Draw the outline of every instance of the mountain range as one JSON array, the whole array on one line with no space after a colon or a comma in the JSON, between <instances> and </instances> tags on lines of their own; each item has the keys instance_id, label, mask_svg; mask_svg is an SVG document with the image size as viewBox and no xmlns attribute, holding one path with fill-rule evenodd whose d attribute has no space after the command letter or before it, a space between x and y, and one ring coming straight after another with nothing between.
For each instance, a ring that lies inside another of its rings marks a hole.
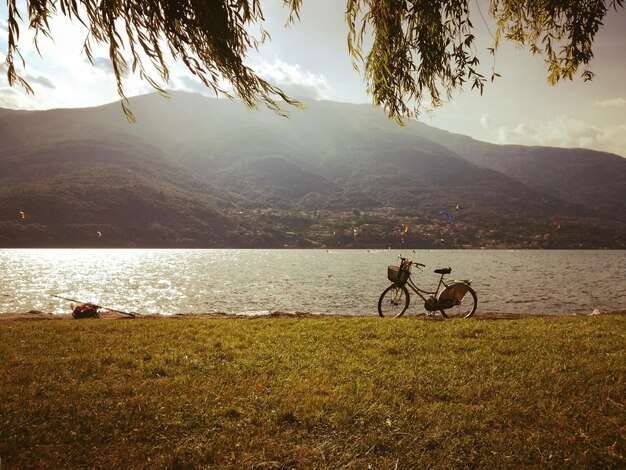
<instances>
[{"instance_id":1,"label":"mountain range","mask_svg":"<svg viewBox=\"0 0 626 470\"><path fill-rule=\"evenodd\" d=\"M372 106L322 101L304 101L304 111L292 110L288 119L266 110L248 110L239 102L172 91L170 100L153 93L130 99L130 106L138 122L128 123L118 102L91 108L24 111L0 109L0 246L5 247L131 247L391 247L626 248L626 159L621 156L588 150L490 144L412 121L401 127Z\"/></svg>"}]
</instances>

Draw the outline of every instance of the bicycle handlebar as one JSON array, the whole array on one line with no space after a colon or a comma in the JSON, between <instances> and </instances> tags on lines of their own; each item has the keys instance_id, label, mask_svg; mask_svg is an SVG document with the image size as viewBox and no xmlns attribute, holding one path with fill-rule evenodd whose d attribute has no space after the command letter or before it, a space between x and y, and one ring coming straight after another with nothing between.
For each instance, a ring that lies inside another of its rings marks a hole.
<instances>
[{"instance_id":1,"label":"bicycle handlebar","mask_svg":"<svg viewBox=\"0 0 626 470\"><path fill-rule=\"evenodd\" d=\"M415 262L401 256L397 257L404 263L406 261L408 261L409 265L414 265L418 267L425 267L426 265L421 263Z\"/></svg>"}]
</instances>

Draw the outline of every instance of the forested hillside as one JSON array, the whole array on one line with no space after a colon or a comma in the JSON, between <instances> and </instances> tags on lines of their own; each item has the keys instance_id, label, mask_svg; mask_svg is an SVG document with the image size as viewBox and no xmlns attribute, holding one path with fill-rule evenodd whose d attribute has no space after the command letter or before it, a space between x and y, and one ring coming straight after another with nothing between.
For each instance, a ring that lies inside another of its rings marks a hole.
<instances>
[{"instance_id":1,"label":"forested hillside","mask_svg":"<svg viewBox=\"0 0 626 470\"><path fill-rule=\"evenodd\" d=\"M305 110L284 118L265 110L246 110L240 103L175 92L169 101L153 93L130 100L138 124L127 123L117 103L94 108L24 112L5 110L0 114L0 245L5 246L48 246L347 247L377 247L398 246L425 247L626 248L625 198L626 190L626 158L592 151L487 144L416 123L400 127L371 106L309 101Z\"/></svg>"}]
</instances>

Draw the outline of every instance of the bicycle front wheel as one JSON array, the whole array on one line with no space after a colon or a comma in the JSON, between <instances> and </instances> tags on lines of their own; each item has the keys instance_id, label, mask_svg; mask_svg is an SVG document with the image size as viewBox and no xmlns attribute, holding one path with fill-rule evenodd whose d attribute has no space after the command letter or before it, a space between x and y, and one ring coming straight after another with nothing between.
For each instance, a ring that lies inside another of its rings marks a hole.
<instances>
[{"instance_id":1,"label":"bicycle front wheel","mask_svg":"<svg viewBox=\"0 0 626 470\"><path fill-rule=\"evenodd\" d=\"M477 307L477 297L476 293L472 288L468 288L467 293L463 297L461 301L456 305L450 308L446 309L440 309L440 311L445 318L468 318L472 316L475 312Z\"/></svg>"},{"instance_id":2,"label":"bicycle front wheel","mask_svg":"<svg viewBox=\"0 0 626 470\"><path fill-rule=\"evenodd\" d=\"M409 306L410 299L408 290L403 286L397 286L396 284L392 284L381 294L378 304L378 312L381 317L391 317L396 318L402 316Z\"/></svg>"}]
</instances>

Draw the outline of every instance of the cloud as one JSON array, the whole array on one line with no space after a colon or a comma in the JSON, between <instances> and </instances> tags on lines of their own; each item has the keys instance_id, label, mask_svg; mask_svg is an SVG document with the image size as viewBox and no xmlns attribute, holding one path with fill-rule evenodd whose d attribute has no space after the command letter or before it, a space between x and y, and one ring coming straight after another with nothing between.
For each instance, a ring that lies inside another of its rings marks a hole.
<instances>
[{"instance_id":1,"label":"cloud","mask_svg":"<svg viewBox=\"0 0 626 470\"><path fill-rule=\"evenodd\" d=\"M53 89L57 88L56 87L49 79L43 76L34 76L26 74L23 78L30 84L38 84L46 88Z\"/></svg>"},{"instance_id":2,"label":"cloud","mask_svg":"<svg viewBox=\"0 0 626 470\"><path fill-rule=\"evenodd\" d=\"M304 70L298 65L291 65L277 59L272 63L262 60L251 67L257 74L274 85L279 87L290 96L296 98L329 99L329 86L326 78L322 75L317 75ZM172 89L200 93L207 96L214 96L213 89L207 87L192 75L186 74L181 69L182 73L178 74L170 85ZM218 84L225 90L234 93L232 85L223 80Z\"/></svg>"},{"instance_id":3,"label":"cloud","mask_svg":"<svg viewBox=\"0 0 626 470\"><path fill-rule=\"evenodd\" d=\"M103 71L108 74L112 74L114 73L113 69L112 64L109 58L103 57L94 57L93 60L93 66L102 71ZM84 60L88 62L88 59Z\"/></svg>"},{"instance_id":4,"label":"cloud","mask_svg":"<svg viewBox=\"0 0 626 470\"><path fill-rule=\"evenodd\" d=\"M108 75L113 75L114 71L113 66L111 60L107 57L102 56L98 56L93 58L93 66L97 69L103 72ZM129 67L127 67L122 69L122 77L127 78L130 74ZM87 58L83 60L88 64L92 65ZM133 62L127 58L127 63Z\"/></svg>"},{"instance_id":5,"label":"cloud","mask_svg":"<svg viewBox=\"0 0 626 470\"><path fill-rule=\"evenodd\" d=\"M602 107L609 108L619 108L626 107L626 99L622 98L614 98L612 99L608 99L597 101L596 100L595 105Z\"/></svg>"},{"instance_id":6,"label":"cloud","mask_svg":"<svg viewBox=\"0 0 626 470\"><path fill-rule=\"evenodd\" d=\"M484 113L483 113L480 118L480 123L482 127L486 129L490 129L491 125L491 118L488 114Z\"/></svg>"},{"instance_id":7,"label":"cloud","mask_svg":"<svg viewBox=\"0 0 626 470\"><path fill-rule=\"evenodd\" d=\"M318 99L329 99L330 88L326 77L320 74L316 74L302 69L299 64L288 64L278 59L271 63L263 60L252 67L258 75L279 87L289 95L295 97Z\"/></svg>"},{"instance_id":8,"label":"cloud","mask_svg":"<svg viewBox=\"0 0 626 470\"><path fill-rule=\"evenodd\" d=\"M18 109L23 107L21 101L22 96L16 89L9 87L0 87L0 108L14 109Z\"/></svg>"},{"instance_id":9,"label":"cloud","mask_svg":"<svg viewBox=\"0 0 626 470\"><path fill-rule=\"evenodd\" d=\"M213 88L205 86L202 82L193 75L187 69L180 66L180 64L175 64L172 68L176 73L175 77L171 79L167 86L168 90L169 89L194 93L198 93L208 97L216 97L216 94ZM220 80L217 85L223 90L231 94L235 93L231 84L224 80Z\"/></svg>"},{"instance_id":10,"label":"cloud","mask_svg":"<svg viewBox=\"0 0 626 470\"><path fill-rule=\"evenodd\" d=\"M23 72L17 72L21 74L22 78L32 86L33 84L37 84L50 89L56 89L55 85L47 78L43 76L39 75L24 74ZM4 62L0 62L0 78L4 78L7 70L7 66ZM2 56L0 56L0 60L2 60Z\"/></svg>"},{"instance_id":11,"label":"cloud","mask_svg":"<svg viewBox=\"0 0 626 470\"><path fill-rule=\"evenodd\" d=\"M607 126L598 126L583 120L575 119L564 116L559 116L552 120L545 122L539 122L535 124L521 123L515 127L502 126L489 128L498 143L509 144L538 145L571 148L586 148L615 153L626 157L626 124L619 124Z\"/></svg>"},{"instance_id":12,"label":"cloud","mask_svg":"<svg viewBox=\"0 0 626 470\"><path fill-rule=\"evenodd\" d=\"M173 89L192 92L196 93L200 93L206 95L212 92L212 89L206 87L202 82L187 75L179 75Z\"/></svg>"}]
</instances>

